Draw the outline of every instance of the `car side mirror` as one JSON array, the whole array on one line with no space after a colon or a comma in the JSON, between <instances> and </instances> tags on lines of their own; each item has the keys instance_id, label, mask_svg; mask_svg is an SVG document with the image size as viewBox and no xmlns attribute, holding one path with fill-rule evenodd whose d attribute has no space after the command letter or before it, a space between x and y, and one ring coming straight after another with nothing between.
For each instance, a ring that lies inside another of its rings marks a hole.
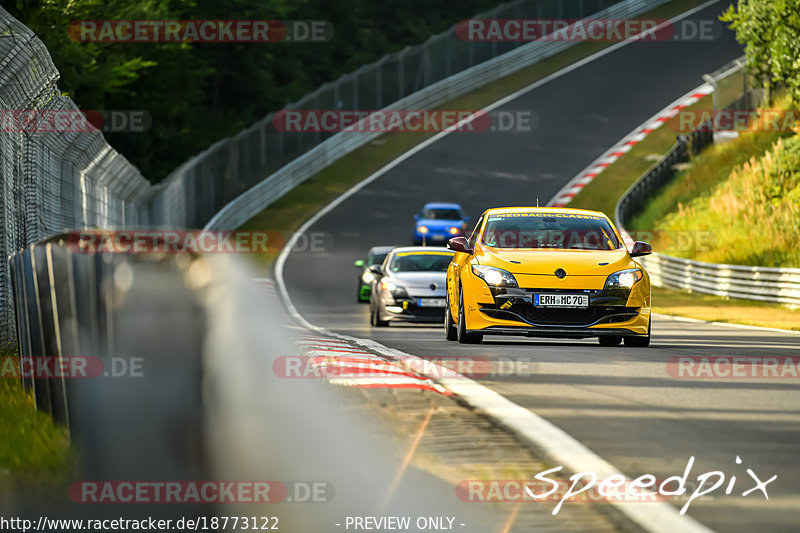
<instances>
[{"instance_id":1,"label":"car side mirror","mask_svg":"<svg viewBox=\"0 0 800 533\"><path fill-rule=\"evenodd\" d=\"M359 259L354 262L354 266L359 268L363 268L365 263L366 262L362 259Z\"/></svg>"},{"instance_id":2,"label":"car side mirror","mask_svg":"<svg viewBox=\"0 0 800 533\"><path fill-rule=\"evenodd\" d=\"M468 243L465 237L455 237L448 240L447 244L447 248L456 252L460 252L465 253L472 254L474 250L470 248Z\"/></svg>"},{"instance_id":3,"label":"car side mirror","mask_svg":"<svg viewBox=\"0 0 800 533\"><path fill-rule=\"evenodd\" d=\"M420 215L418 214L414 214L416 215L413 215L414 220L417 221L420 219Z\"/></svg>"},{"instance_id":4,"label":"car side mirror","mask_svg":"<svg viewBox=\"0 0 800 533\"><path fill-rule=\"evenodd\" d=\"M639 241L635 241L630 252L630 257L637 257L652 254L652 246L645 242Z\"/></svg>"},{"instance_id":5,"label":"car side mirror","mask_svg":"<svg viewBox=\"0 0 800 533\"><path fill-rule=\"evenodd\" d=\"M372 273L378 276L383 276L383 270L381 266L379 265L371 265L368 270Z\"/></svg>"}]
</instances>

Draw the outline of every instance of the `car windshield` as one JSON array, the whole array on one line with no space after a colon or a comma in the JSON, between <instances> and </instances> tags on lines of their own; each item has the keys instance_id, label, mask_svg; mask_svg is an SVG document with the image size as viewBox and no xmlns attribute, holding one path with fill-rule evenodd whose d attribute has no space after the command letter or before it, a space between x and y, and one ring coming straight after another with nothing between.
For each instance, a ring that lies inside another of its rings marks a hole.
<instances>
[{"instance_id":1,"label":"car windshield","mask_svg":"<svg viewBox=\"0 0 800 533\"><path fill-rule=\"evenodd\" d=\"M370 265L379 265L383 263L389 252L381 252L379 253L369 253L367 264Z\"/></svg>"},{"instance_id":2,"label":"car windshield","mask_svg":"<svg viewBox=\"0 0 800 533\"><path fill-rule=\"evenodd\" d=\"M487 246L495 248L529 248L600 250L614 250L619 248L621 244L607 219L599 216L578 214L562 213L547 214L510 213L490 216L487 221L481 242Z\"/></svg>"},{"instance_id":3,"label":"car windshield","mask_svg":"<svg viewBox=\"0 0 800 533\"><path fill-rule=\"evenodd\" d=\"M448 208L428 208L423 210L422 218L429 220L461 220L461 213L458 209Z\"/></svg>"},{"instance_id":4,"label":"car windshield","mask_svg":"<svg viewBox=\"0 0 800 533\"><path fill-rule=\"evenodd\" d=\"M453 253L441 252L401 252L394 255L390 263L389 268L390 272L446 272L449 265L453 257Z\"/></svg>"}]
</instances>

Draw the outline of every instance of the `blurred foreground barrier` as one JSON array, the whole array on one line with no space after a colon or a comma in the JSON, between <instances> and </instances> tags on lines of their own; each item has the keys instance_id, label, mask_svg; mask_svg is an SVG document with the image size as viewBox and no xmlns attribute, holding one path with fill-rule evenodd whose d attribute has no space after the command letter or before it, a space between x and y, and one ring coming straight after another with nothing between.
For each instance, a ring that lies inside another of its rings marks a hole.
<instances>
[{"instance_id":1,"label":"blurred foreground barrier","mask_svg":"<svg viewBox=\"0 0 800 533\"><path fill-rule=\"evenodd\" d=\"M643 258L641 260L655 286L679 288L703 293L730 297L781 303L800 306L800 268L788 268L752 267L737 265L707 263L657 254Z\"/></svg>"},{"instance_id":2,"label":"blurred foreground barrier","mask_svg":"<svg viewBox=\"0 0 800 533\"><path fill-rule=\"evenodd\" d=\"M792 268L755 267L736 265L706 263L654 253L639 260L648 271L655 286L685 289L702 293L735 298L765 301L800 306L800 269ZM650 198L675 176L675 164L687 162L690 154L696 154L714 141L714 129L707 122L688 135L678 137L678 141L665 156L632 185L621 197L615 207L615 221L628 241L625 228L635 214L643 209ZM725 109L746 109L758 103L760 94L746 91L741 97L728 105Z\"/></svg>"},{"instance_id":3,"label":"blurred foreground barrier","mask_svg":"<svg viewBox=\"0 0 800 533\"><path fill-rule=\"evenodd\" d=\"M29 244L67 228L147 224L142 218L152 187L136 168L106 142L101 132L77 120L83 117L74 102L62 94L56 84L59 75L42 40L0 6L0 145L0 218L3 222L0 232L0 252L4 258ZM0 347L13 349L15 344L13 311L7 262L0 263ZM55 128L55 117L69 121L69 125Z\"/></svg>"}]
</instances>

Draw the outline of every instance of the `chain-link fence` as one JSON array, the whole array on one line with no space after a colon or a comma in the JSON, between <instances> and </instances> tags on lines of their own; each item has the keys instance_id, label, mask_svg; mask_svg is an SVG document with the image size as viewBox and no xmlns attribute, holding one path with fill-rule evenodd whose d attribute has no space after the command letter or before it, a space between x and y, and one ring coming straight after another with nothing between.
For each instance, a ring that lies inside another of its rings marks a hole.
<instances>
[{"instance_id":1,"label":"chain-link fence","mask_svg":"<svg viewBox=\"0 0 800 533\"><path fill-rule=\"evenodd\" d=\"M2 192L0 246L4 258L27 245L65 228L102 227L138 224L146 192L152 188L135 167L106 143L100 132L66 128L58 133L41 127L41 121L47 117L76 115L80 112L71 100L60 95L56 82L59 76L44 45L29 29L0 8L0 111L3 115L0 130L0 188ZM14 313L8 280L8 263L0 260L0 347L14 346Z\"/></svg>"},{"instance_id":2,"label":"chain-link fence","mask_svg":"<svg viewBox=\"0 0 800 533\"><path fill-rule=\"evenodd\" d=\"M668 153L624 193L615 206L615 221L623 234L633 216L643 210L650 199L677 174L676 164L686 162L707 146L724 137L739 134L735 129L728 129L732 124L726 118L737 112L746 113L765 103L763 90L749 88L744 58L740 58L702 78L713 88L713 109L701 111L697 115L709 117L688 135L679 135L676 143ZM654 286L681 289L720 296L780 303L796 306L800 303L800 269L790 268L757 267L708 263L654 253L650 256L641 258L642 263L649 273Z\"/></svg>"}]
</instances>

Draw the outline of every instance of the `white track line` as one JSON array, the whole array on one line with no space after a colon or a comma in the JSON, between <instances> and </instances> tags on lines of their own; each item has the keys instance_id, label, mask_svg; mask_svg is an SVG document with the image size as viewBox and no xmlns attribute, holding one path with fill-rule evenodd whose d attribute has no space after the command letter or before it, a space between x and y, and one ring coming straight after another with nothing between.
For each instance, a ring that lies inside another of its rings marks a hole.
<instances>
[{"instance_id":1,"label":"white track line","mask_svg":"<svg viewBox=\"0 0 800 533\"><path fill-rule=\"evenodd\" d=\"M768 332L775 332L793 335L800 335L800 331L749 325L729 323L713 321L709 321L687 317L660 314L658 313L653 313L653 315L663 319L669 318L678 321L713 325L732 328L758 330Z\"/></svg>"},{"instance_id":2,"label":"white track line","mask_svg":"<svg viewBox=\"0 0 800 533\"><path fill-rule=\"evenodd\" d=\"M612 475L622 475L618 470L564 431L526 408L514 403L488 388L466 377L442 378L448 370L442 368L440 374L433 379L497 423L516 435L524 442L546 455L548 459L572 472L595 471L600 478ZM357 192L406 160L471 121L470 117L451 130L443 131L415 146L349 189L311 217L293 235L291 240L282 250L275 264L275 281L288 313L302 325L316 332L358 344L392 358L422 361L419 357L389 348L374 341L338 334L312 324L299 314L288 294L283 274L285 263L298 238L320 219ZM713 531L687 515L680 515L677 509L665 502L642 503L638 502L625 503L612 501L612 505L628 519L646 531L653 533L708 533ZM482 112L488 112L533 90L635 41L623 41L602 50L546 77L487 106ZM719 1L710 1L670 19L668 23L674 23Z\"/></svg>"}]
</instances>

